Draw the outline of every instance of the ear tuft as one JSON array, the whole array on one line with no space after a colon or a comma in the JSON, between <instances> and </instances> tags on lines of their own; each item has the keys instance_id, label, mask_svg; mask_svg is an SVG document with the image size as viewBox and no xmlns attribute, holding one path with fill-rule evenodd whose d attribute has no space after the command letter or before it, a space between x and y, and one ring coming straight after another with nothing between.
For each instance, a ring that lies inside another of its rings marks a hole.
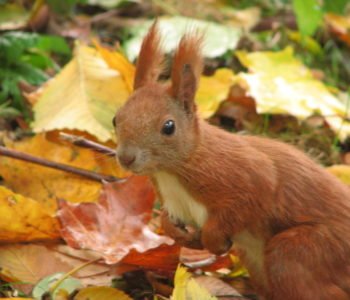
<instances>
[{"instance_id":1,"label":"ear tuft","mask_svg":"<svg viewBox=\"0 0 350 300\"><path fill-rule=\"evenodd\" d=\"M151 27L149 31L143 40L138 60L136 66L136 71L134 83L134 88L135 90L143 86L148 83L152 82L156 82L162 69L163 64L164 56L163 52L161 48L161 40L158 27L157 19Z\"/></svg>"},{"instance_id":2,"label":"ear tuft","mask_svg":"<svg viewBox=\"0 0 350 300\"><path fill-rule=\"evenodd\" d=\"M173 97L182 102L186 110L194 110L195 108L194 100L203 66L203 61L201 52L203 41L203 35L196 33L192 34L187 34L183 36L176 51L174 56L171 77L172 82L171 91Z\"/></svg>"}]
</instances>

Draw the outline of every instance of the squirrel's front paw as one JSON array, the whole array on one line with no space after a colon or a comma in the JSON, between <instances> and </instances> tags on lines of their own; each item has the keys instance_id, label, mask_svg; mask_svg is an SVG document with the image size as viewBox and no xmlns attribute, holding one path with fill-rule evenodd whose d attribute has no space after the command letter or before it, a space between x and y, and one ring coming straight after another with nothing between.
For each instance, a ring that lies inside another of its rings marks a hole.
<instances>
[{"instance_id":1,"label":"squirrel's front paw","mask_svg":"<svg viewBox=\"0 0 350 300\"><path fill-rule=\"evenodd\" d=\"M226 253L230 250L232 246L232 242L229 236L228 236L223 232L222 227L219 226L214 219L206 221L208 222L203 226L202 231L201 238L202 246L210 252L217 255L221 255Z\"/></svg>"},{"instance_id":2,"label":"squirrel's front paw","mask_svg":"<svg viewBox=\"0 0 350 300\"><path fill-rule=\"evenodd\" d=\"M174 239L180 245L185 247L197 249L203 249L201 242L201 232L198 230L188 230L185 225L179 222L178 223L174 223L166 211L162 211L161 221L162 227L167 235Z\"/></svg>"}]
</instances>

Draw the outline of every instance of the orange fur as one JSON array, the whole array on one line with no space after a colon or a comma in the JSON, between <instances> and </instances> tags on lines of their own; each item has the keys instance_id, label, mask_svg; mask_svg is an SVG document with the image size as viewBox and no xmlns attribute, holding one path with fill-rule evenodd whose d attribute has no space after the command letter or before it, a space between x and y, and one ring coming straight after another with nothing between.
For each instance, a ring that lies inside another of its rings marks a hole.
<instances>
[{"instance_id":1,"label":"orange fur","mask_svg":"<svg viewBox=\"0 0 350 300\"><path fill-rule=\"evenodd\" d=\"M156 81L162 69L162 67L164 56L160 43L160 36L157 25L157 22L154 22L145 38L142 43L140 52L139 57L137 61L135 78L134 83L134 89L136 89L147 84L148 83Z\"/></svg>"},{"instance_id":2,"label":"orange fur","mask_svg":"<svg viewBox=\"0 0 350 300\"><path fill-rule=\"evenodd\" d=\"M294 147L274 140L258 137L235 135L210 125L196 116L193 91L197 88L201 65L200 47L196 46L197 37L186 36L181 42L174 61L171 88L166 84L153 81L138 88L118 112L116 118L116 132L118 139L117 155L119 159L126 155L135 159L127 168L136 173L150 175L154 181L161 199L171 211L164 211L163 222L166 232L180 243L197 248L204 247L217 255L226 252L233 244L249 271L256 288L260 295L269 300L343 300L350 299L350 189ZM169 119L177 125L173 135L164 135L161 130ZM196 233L187 233L183 223L198 226ZM179 186L168 189L163 182L171 182ZM178 197L182 196L192 204L187 206ZM153 53L142 53L143 57L152 57ZM159 176L167 176L165 181L159 180ZM154 26L150 35L156 35ZM201 211L200 219L198 217L196 209ZM192 105L183 106L184 100ZM147 49L159 49L154 45ZM186 70L185 64L191 66Z\"/></svg>"},{"instance_id":3,"label":"orange fur","mask_svg":"<svg viewBox=\"0 0 350 300\"><path fill-rule=\"evenodd\" d=\"M201 52L203 41L203 35L196 33L194 34L190 34L184 35L180 41L179 45L174 55L173 64L171 75L172 85L172 92L173 96L177 95L180 89L181 82L183 71L185 65L190 65L194 74L196 85L197 86L203 68L203 64Z\"/></svg>"}]
</instances>

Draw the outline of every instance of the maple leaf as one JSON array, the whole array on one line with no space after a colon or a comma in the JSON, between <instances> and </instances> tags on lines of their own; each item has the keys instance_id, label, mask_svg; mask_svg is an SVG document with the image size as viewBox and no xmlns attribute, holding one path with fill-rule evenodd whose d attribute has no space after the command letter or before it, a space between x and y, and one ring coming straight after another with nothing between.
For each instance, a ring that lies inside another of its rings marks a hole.
<instances>
[{"instance_id":1,"label":"maple leaf","mask_svg":"<svg viewBox=\"0 0 350 300\"><path fill-rule=\"evenodd\" d=\"M83 248L93 250L101 254L107 263L112 264L119 261L128 254L132 248L140 252L144 252L149 249L155 248L162 244L173 244L172 240L166 237L158 235L151 231L147 225L151 217L152 210L155 194L151 183L148 178L139 176L132 176L128 180L118 183L105 183L98 203L86 203L74 204L63 201L59 201L58 217L61 223L61 232L62 236L69 245L76 248Z\"/></svg>"}]
</instances>

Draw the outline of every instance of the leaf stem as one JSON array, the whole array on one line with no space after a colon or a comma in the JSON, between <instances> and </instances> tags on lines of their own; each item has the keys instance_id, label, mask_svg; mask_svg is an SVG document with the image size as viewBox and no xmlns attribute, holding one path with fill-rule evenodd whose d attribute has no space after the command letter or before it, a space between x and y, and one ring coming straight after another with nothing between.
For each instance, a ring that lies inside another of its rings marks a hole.
<instances>
[{"instance_id":1,"label":"leaf stem","mask_svg":"<svg viewBox=\"0 0 350 300\"><path fill-rule=\"evenodd\" d=\"M50 289L50 292L52 295L59 286L62 282L70 276L79 271L85 267L92 264L97 262L101 260L101 258L98 258L87 262L83 264L78 266L65 274L57 281L55 283Z\"/></svg>"}]
</instances>

